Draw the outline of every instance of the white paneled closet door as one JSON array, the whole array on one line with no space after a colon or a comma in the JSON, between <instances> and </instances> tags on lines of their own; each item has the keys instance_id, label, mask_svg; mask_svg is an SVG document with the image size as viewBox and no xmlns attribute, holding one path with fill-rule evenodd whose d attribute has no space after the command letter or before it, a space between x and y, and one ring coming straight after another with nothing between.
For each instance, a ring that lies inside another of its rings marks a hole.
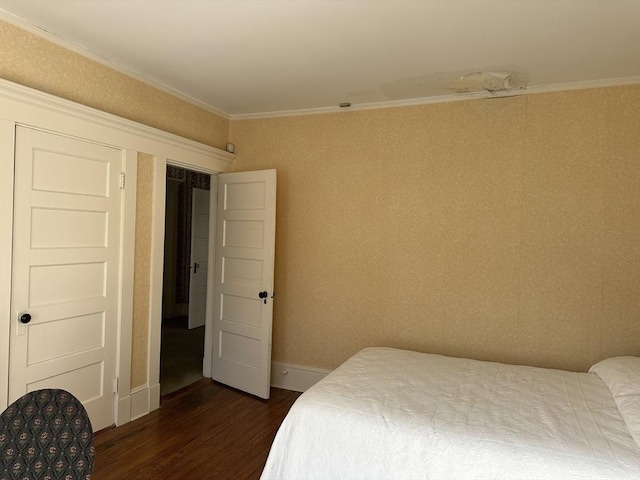
<instances>
[{"instance_id":1,"label":"white paneled closet door","mask_svg":"<svg viewBox=\"0 0 640 480\"><path fill-rule=\"evenodd\" d=\"M9 376L9 402L25 393L42 388L62 388L76 395L87 409L95 431L114 424L114 401L120 265L121 203L120 177L123 163L123 151L112 147L24 127L16 127L13 263Z\"/></svg>"}]
</instances>

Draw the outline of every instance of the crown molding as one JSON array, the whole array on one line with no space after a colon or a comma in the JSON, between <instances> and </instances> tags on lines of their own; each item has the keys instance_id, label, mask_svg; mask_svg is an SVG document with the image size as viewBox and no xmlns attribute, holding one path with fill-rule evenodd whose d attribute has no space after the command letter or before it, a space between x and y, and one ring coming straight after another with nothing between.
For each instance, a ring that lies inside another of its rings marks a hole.
<instances>
[{"instance_id":1,"label":"crown molding","mask_svg":"<svg viewBox=\"0 0 640 480\"><path fill-rule=\"evenodd\" d=\"M0 8L0 19L42 38L61 47L91 60L141 82L151 87L173 96L204 110L226 119L231 119L229 114L212 106L198 100L178 90L163 84L119 63L112 61L97 54L76 43L52 33Z\"/></svg>"},{"instance_id":2,"label":"crown molding","mask_svg":"<svg viewBox=\"0 0 640 480\"><path fill-rule=\"evenodd\" d=\"M611 87L627 85L640 84L640 75L620 78L594 80L535 86L501 92L476 92L446 95L380 102L356 104L343 108L337 106L308 109L269 112L263 113L230 115L230 121L241 120L275 118L324 114L331 113L343 113L357 111L435 104L478 99L503 98L523 95L547 93L563 91Z\"/></svg>"}]
</instances>

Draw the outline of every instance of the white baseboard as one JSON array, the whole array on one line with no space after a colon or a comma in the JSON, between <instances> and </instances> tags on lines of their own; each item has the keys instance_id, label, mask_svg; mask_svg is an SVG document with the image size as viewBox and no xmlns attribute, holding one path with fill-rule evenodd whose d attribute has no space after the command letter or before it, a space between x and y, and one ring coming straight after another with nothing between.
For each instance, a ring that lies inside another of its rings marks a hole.
<instances>
[{"instance_id":1,"label":"white baseboard","mask_svg":"<svg viewBox=\"0 0 640 480\"><path fill-rule=\"evenodd\" d=\"M127 423L131 420L131 395L126 396L121 398L118 398L116 408L116 415L115 422L116 426L120 426Z\"/></svg>"},{"instance_id":2,"label":"white baseboard","mask_svg":"<svg viewBox=\"0 0 640 480\"><path fill-rule=\"evenodd\" d=\"M143 416L147 414L151 411L149 407L150 403L149 398L149 388L147 384L144 385L131 390L130 400L131 406L131 413L130 420L134 420Z\"/></svg>"},{"instance_id":3,"label":"white baseboard","mask_svg":"<svg viewBox=\"0 0 640 480\"><path fill-rule=\"evenodd\" d=\"M293 365L277 362L272 362L271 373L271 386L288 390L300 392L304 392L328 374L331 370L320 369L312 367Z\"/></svg>"},{"instance_id":4,"label":"white baseboard","mask_svg":"<svg viewBox=\"0 0 640 480\"><path fill-rule=\"evenodd\" d=\"M156 410L160 407L160 394L161 390L160 383L157 383L149 388L149 412Z\"/></svg>"}]
</instances>

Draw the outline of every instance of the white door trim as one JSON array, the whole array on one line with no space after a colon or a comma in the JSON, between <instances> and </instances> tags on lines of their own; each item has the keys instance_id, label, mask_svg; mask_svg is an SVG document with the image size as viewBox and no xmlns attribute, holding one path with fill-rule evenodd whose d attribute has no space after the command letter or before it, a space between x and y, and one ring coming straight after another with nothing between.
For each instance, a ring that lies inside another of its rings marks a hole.
<instances>
[{"instance_id":1,"label":"white door trim","mask_svg":"<svg viewBox=\"0 0 640 480\"><path fill-rule=\"evenodd\" d=\"M119 312L116 350L116 374L118 378L118 391L116 395L114 418L116 425L121 425L131 420L131 393L130 389L131 375L131 357L133 309L134 255L136 249L129 247L135 244L136 198L137 170L137 152L130 150L125 150L123 170L125 174L125 185L129 182L130 188L125 188L122 200L120 253L120 287Z\"/></svg>"},{"instance_id":2,"label":"white door trim","mask_svg":"<svg viewBox=\"0 0 640 480\"><path fill-rule=\"evenodd\" d=\"M118 352L116 369L119 380L119 392L116 396L116 419L117 425L131 420L130 380L131 358L131 308L133 292L133 259L134 251L136 167L137 152L143 152L162 158L177 158L173 164L186 166L190 169L212 173L229 171L235 155L216 148L205 145L42 92L15 83L0 79L0 304L0 412L6 408L8 401L9 339L11 284L13 209L14 146L15 126L19 124L109 145L126 150L126 184L124 203L121 260L126 265L121 274ZM160 187L164 201L164 176ZM164 204L161 218L164 223ZM161 288L159 300L161 312ZM163 275L160 268L160 282Z\"/></svg>"},{"instance_id":3,"label":"white door trim","mask_svg":"<svg viewBox=\"0 0 640 480\"><path fill-rule=\"evenodd\" d=\"M215 264L216 239L217 221L217 208L218 182L216 177L212 176L210 184L210 205L209 228L209 259L210 257L207 282L207 298L205 324L205 335L203 361L203 376L207 378L212 378L213 333L213 316L212 314L214 306Z\"/></svg>"},{"instance_id":4,"label":"white door trim","mask_svg":"<svg viewBox=\"0 0 640 480\"><path fill-rule=\"evenodd\" d=\"M198 169L213 169L217 171L229 171L235 155L222 150L144 125L11 82L0 79L0 116L18 123L95 141L120 148L127 149L176 160L175 164L194 165L185 168Z\"/></svg>"},{"instance_id":5,"label":"white door trim","mask_svg":"<svg viewBox=\"0 0 640 480\"><path fill-rule=\"evenodd\" d=\"M0 412L8 406L9 385L8 378L9 366L10 314L11 294L12 266L13 216L13 190L15 139L15 122L1 117L0 122L0 267L0 400Z\"/></svg>"},{"instance_id":6,"label":"white door trim","mask_svg":"<svg viewBox=\"0 0 640 480\"><path fill-rule=\"evenodd\" d=\"M147 379L149 387L149 407L147 413L160 407L160 357L162 310L164 251L166 205L166 176L167 158L155 156L154 163L152 221L150 283L148 333L149 341L147 363Z\"/></svg>"}]
</instances>

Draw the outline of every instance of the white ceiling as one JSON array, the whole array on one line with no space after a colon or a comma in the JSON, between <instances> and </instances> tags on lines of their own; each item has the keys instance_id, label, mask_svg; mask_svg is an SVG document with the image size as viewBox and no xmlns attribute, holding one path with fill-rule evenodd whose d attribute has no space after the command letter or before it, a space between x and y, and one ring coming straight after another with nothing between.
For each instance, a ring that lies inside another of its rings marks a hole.
<instances>
[{"instance_id":1,"label":"white ceiling","mask_svg":"<svg viewBox=\"0 0 640 480\"><path fill-rule=\"evenodd\" d=\"M253 114L334 108L341 102L351 102L355 106L410 102L425 102L453 94L449 84L462 74L480 71L516 71L532 87L557 87L586 83L633 83L640 79L640 0L194 0L0 0L2 18L35 31L102 61L140 79L169 90L210 109L237 119Z\"/></svg>"}]
</instances>

